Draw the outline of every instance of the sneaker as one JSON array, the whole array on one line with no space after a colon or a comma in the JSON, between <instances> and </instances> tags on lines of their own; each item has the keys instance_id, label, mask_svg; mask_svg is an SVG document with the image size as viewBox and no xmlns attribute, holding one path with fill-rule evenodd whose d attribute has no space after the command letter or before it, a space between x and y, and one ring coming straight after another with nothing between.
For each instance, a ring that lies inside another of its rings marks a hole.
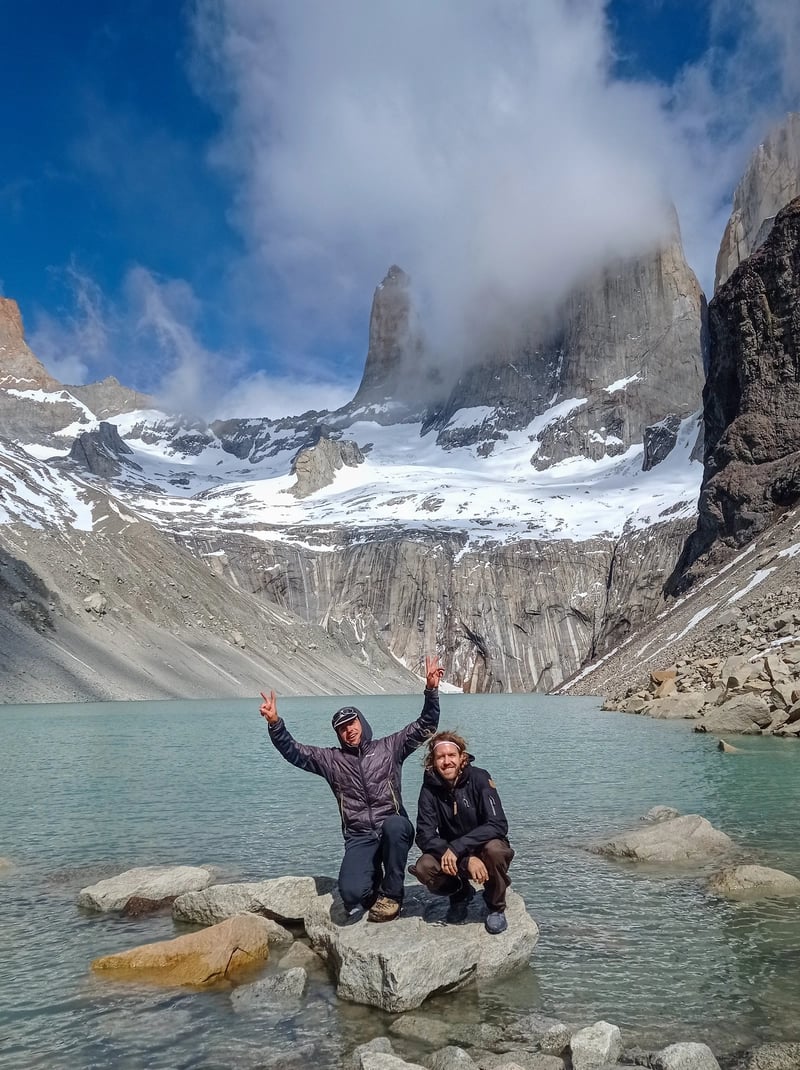
<instances>
[{"instance_id":1,"label":"sneaker","mask_svg":"<svg viewBox=\"0 0 800 1070\"><path fill-rule=\"evenodd\" d=\"M396 918L400 914L401 905L398 901L383 895L379 896L369 911L368 916L368 920L372 922L383 922L390 921Z\"/></svg>"},{"instance_id":2,"label":"sneaker","mask_svg":"<svg viewBox=\"0 0 800 1070\"><path fill-rule=\"evenodd\" d=\"M456 895L450 897L450 904L444 919L446 924L461 924L466 921L470 902L475 894L471 884L466 883L465 889Z\"/></svg>"},{"instance_id":3,"label":"sneaker","mask_svg":"<svg viewBox=\"0 0 800 1070\"><path fill-rule=\"evenodd\" d=\"M485 927L487 932L493 935L499 934L503 932L509 927L504 912L500 911L492 911L487 916L485 920Z\"/></svg>"}]
</instances>

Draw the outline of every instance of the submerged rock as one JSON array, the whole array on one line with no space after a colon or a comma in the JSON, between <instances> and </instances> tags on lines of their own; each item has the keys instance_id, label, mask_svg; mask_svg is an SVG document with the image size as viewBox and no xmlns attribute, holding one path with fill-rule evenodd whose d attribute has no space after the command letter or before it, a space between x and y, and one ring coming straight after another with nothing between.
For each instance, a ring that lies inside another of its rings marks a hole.
<instances>
[{"instance_id":1,"label":"submerged rock","mask_svg":"<svg viewBox=\"0 0 800 1070\"><path fill-rule=\"evenodd\" d=\"M734 845L733 841L724 833L716 829L705 819L698 815L686 815L656 822L645 828L631 830L608 842L590 847L590 851L607 857L634 861L660 863L683 863L701 861L730 850Z\"/></svg>"},{"instance_id":2,"label":"submerged rock","mask_svg":"<svg viewBox=\"0 0 800 1070\"><path fill-rule=\"evenodd\" d=\"M269 955L269 920L250 914L243 914L209 928L173 939L139 946L126 951L96 959L92 963L92 970L119 979L140 979L160 984L203 987L234 978L266 961Z\"/></svg>"},{"instance_id":3,"label":"submerged rock","mask_svg":"<svg viewBox=\"0 0 800 1070\"><path fill-rule=\"evenodd\" d=\"M423 888L407 888L402 915L397 920L379 926L362 919L349 925L338 893L321 896L306 915L306 928L313 947L321 953L335 972L339 997L396 1012L418 1008L432 993L455 990L472 980L500 976L527 964L538 937L538 928L518 894L509 891L507 909L508 931L494 937L486 932L476 900L471 905L467 923L460 925L440 925L448 902L430 896Z\"/></svg>"},{"instance_id":4,"label":"submerged rock","mask_svg":"<svg viewBox=\"0 0 800 1070\"><path fill-rule=\"evenodd\" d=\"M777 869L756 865L739 865L726 868L712 875L708 883L708 889L713 894L732 899L751 899L775 897L786 897L800 895L800 879Z\"/></svg>"},{"instance_id":5,"label":"submerged rock","mask_svg":"<svg viewBox=\"0 0 800 1070\"><path fill-rule=\"evenodd\" d=\"M178 896L182 893L207 887L213 880L212 872L207 868L187 866L149 866L134 868L82 889L78 897L78 905L90 909L103 912L121 911L125 909L129 901L134 898L157 901L170 897Z\"/></svg>"},{"instance_id":6,"label":"submerged rock","mask_svg":"<svg viewBox=\"0 0 800 1070\"><path fill-rule=\"evenodd\" d=\"M306 971L299 966L236 988L230 996L234 1011L243 1012L264 1007L282 1016L288 1005L297 1004L302 997L308 979Z\"/></svg>"}]
</instances>

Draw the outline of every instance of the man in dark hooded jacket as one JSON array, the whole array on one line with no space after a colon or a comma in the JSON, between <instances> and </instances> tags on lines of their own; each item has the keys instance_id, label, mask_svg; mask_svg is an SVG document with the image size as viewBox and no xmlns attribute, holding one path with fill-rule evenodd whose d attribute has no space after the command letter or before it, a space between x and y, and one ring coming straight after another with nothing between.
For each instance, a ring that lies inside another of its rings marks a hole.
<instances>
[{"instance_id":1,"label":"man in dark hooded jacket","mask_svg":"<svg viewBox=\"0 0 800 1070\"><path fill-rule=\"evenodd\" d=\"M411 753L436 731L439 719L438 685L443 674L436 657L427 657L424 705L419 718L399 731L383 738L374 739L370 725L355 706L342 707L333 715L332 725L339 739L339 746L327 748L300 744L292 736L278 715L275 693L264 694L260 713L268 721L270 739L282 756L298 768L320 775L326 780L338 801L345 844L345 853L338 878L339 892L346 910L353 915L369 908L369 921L389 921L398 916L402 904L405 866L414 835L414 829L403 806L401 792L402 764Z\"/></svg>"},{"instance_id":2,"label":"man in dark hooded jacket","mask_svg":"<svg viewBox=\"0 0 800 1070\"><path fill-rule=\"evenodd\" d=\"M489 933L498 934L506 930L506 890L510 883L507 870L515 854L507 839L508 823L493 780L487 771L475 766L463 738L452 732L439 732L428 741L423 782L418 802L416 841L423 854L408 870L433 893L451 897L445 920L451 924L465 921L474 892L470 880L482 883L487 911L485 926Z\"/></svg>"}]
</instances>

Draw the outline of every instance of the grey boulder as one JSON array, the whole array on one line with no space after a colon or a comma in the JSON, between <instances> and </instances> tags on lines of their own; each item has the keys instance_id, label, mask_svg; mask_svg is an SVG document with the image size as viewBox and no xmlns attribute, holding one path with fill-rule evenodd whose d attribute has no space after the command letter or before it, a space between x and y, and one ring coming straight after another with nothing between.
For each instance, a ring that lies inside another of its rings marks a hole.
<instances>
[{"instance_id":1,"label":"grey boulder","mask_svg":"<svg viewBox=\"0 0 800 1070\"><path fill-rule=\"evenodd\" d=\"M592 1025L579 1030L572 1036L570 1044L573 1070L591 1070L615 1063L622 1051L621 1033L617 1026L601 1020Z\"/></svg>"},{"instance_id":2,"label":"grey boulder","mask_svg":"<svg viewBox=\"0 0 800 1070\"><path fill-rule=\"evenodd\" d=\"M685 1042L671 1045L655 1053L652 1059L652 1067L656 1070L720 1070L719 1064L709 1047L701 1043Z\"/></svg>"},{"instance_id":3,"label":"grey boulder","mask_svg":"<svg viewBox=\"0 0 800 1070\"><path fill-rule=\"evenodd\" d=\"M206 888L214 878L212 872L207 868L186 866L148 866L134 868L82 889L78 897L78 905L88 909L104 912L122 911L131 898L159 901L188 892Z\"/></svg>"},{"instance_id":4,"label":"grey boulder","mask_svg":"<svg viewBox=\"0 0 800 1070\"><path fill-rule=\"evenodd\" d=\"M173 905L173 916L178 920L194 924L211 925L243 912L257 913L283 924L304 924L305 915L311 903L335 887L333 878L305 876L286 876L257 882L242 882L216 885L198 892L194 892L179 896Z\"/></svg>"},{"instance_id":5,"label":"grey boulder","mask_svg":"<svg viewBox=\"0 0 800 1070\"><path fill-rule=\"evenodd\" d=\"M307 980L306 971L298 966L284 972L266 977L255 982L237 987L231 994L231 1000L234 1010L241 1012L256 1008L262 1008L282 1014L288 1004L298 1003L303 994Z\"/></svg>"},{"instance_id":6,"label":"grey boulder","mask_svg":"<svg viewBox=\"0 0 800 1070\"><path fill-rule=\"evenodd\" d=\"M726 852L734 847L733 841L724 833L716 829L705 819L698 815L685 815L653 823L646 827L629 831L608 842L590 847L591 852L612 858L642 862L682 864L703 861Z\"/></svg>"},{"instance_id":7,"label":"grey boulder","mask_svg":"<svg viewBox=\"0 0 800 1070\"><path fill-rule=\"evenodd\" d=\"M800 895L800 879L778 869L756 865L737 865L720 870L711 876L708 883L708 890L713 894L730 899L745 900L775 897L787 897Z\"/></svg>"},{"instance_id":8,"label":"grey boulder","mask_svg":"<svg viewBox=\"0 0 800 1070\"><path fill-rule=\"evenodd\" d=\"M349 925L338 892L317 898L305 917L306 930L312 945L335 971L338 997L396 1012L417 1008L433 993L455 990L472 980L501 976L527 964L540 932L519 895L509 891L507 905L508 930L494 937L485 931L478 903L481 897L473 901L466 924L449 926L442 923L448 900L430 896L423 888L407 888L401 917L388 923L374 924L362 919Z\"/></svg>"}]
</instances>

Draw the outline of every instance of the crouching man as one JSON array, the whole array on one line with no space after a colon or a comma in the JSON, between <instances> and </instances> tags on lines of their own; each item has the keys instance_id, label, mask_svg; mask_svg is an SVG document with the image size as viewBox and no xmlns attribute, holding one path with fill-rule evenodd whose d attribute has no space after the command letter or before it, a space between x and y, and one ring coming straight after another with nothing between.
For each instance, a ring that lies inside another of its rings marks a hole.
<instances>
[{"instance_id":1,"label":"crouching man","mask_svg":"<svg viewBox=\"0 0 800 1070\"><path fill-rule=\"evenodd\" d=\"M484 925L489 933L498 934L506 930L506 890L510 883L508 867L515 854L507 839L508 823L493 781L487 771L475 766L464 739L453 732L439 732L429 740L424 762L425 772L418 803L416 842L423 854L409 870L431 893L450 896L450 903L445 920L452 925L466 921L469 903L474 895L471 880L484 885L483 895L488 911Z\"/></svg>"}]
</instances>

